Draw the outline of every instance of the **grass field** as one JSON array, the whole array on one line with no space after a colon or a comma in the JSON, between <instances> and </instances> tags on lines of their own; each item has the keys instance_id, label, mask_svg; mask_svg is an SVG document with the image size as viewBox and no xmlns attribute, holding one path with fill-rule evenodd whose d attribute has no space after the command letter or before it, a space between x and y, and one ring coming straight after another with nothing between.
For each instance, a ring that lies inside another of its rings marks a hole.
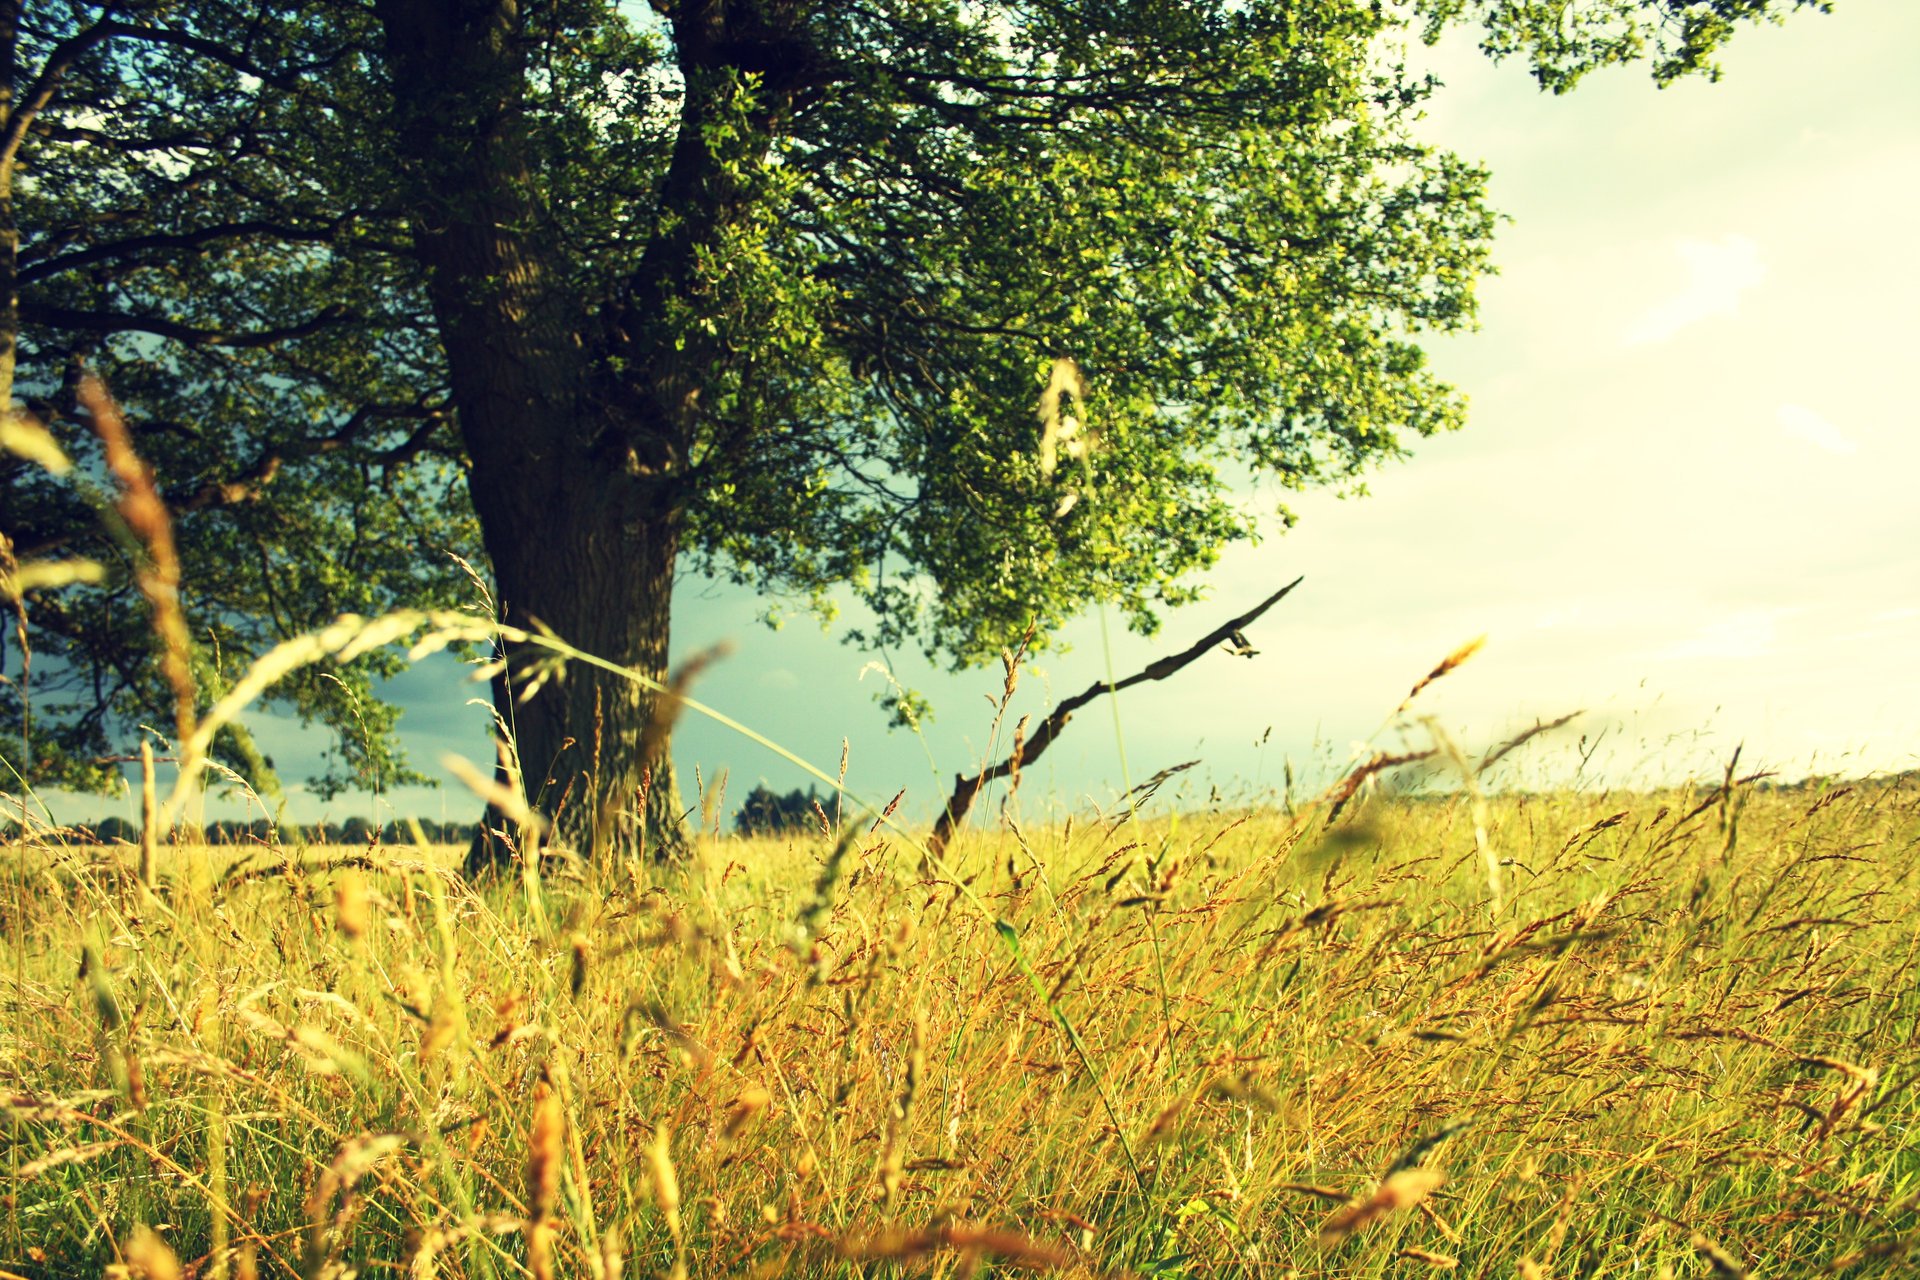
<instances>
[{"instance_id":1,"label":"grass field","mask_svg":"<svg viewBox=\"0 0 1920 1280\"><path fill-rule=\"evenodd\" d=\"M965 1275L1012 1269L1152 1276L1904 1275L1919 1255L1920 787L1910 780L1842 789L1494 798L1369 799L1328 828L1321 812L1087 820L1068 829L967 836L949 853L963 883L925 873L913 848L864 828L787 842L708 840L687 868L627 867L470 889L427 852L377 849L357 868L267 856L250 879L188 851L155 895L79 851L42 850L6 863L0 1089L9 1111L0 1270L13 1275L284 1276Z\"/></svg>"}]
</instances>

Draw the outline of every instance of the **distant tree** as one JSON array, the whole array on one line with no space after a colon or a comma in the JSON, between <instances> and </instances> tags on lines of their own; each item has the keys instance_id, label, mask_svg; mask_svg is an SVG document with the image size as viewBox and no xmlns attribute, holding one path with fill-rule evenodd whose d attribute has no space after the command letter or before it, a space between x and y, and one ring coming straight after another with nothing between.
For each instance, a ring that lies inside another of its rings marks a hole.
<instances>
[{"instance_id":1,"label":"distant tree","mask_svg":"<svg viewBox=\"0 0 1920 1280\"><path fill-rule=\"evenodd\" d=\"M431 819L420 819L420 826L429 843L447 845L459 845L469 843L474 835L473 824L469 823ZM409 843L412 839L411 832L402 828L398 839Z\"/></svg>"},{"instance_id":2,"label":"distant tree","mask_svg":"<svg viewBox=\"0 0 1920 1280\"><path fill-rule=\"evenodd\" d=\"M1647 59L1661 80L1705 69L1734 28L1821 0L653 0L217 0L24 5L0 2L0 407L17 391L89 468L97 459L76 394L84 367L106 372L176 513L203 691L250 654L342 611L450 602L468 590L442 549L483 550L507 621L543 625L615 664L549 681L525 663L500 673L492 691L561 840L597 855L632 829L613 814L644 790L655 848L674 840L679 804L652 694L616 673L666 674L672 584L685 566L820 603L842 586L873 610L865 640L918 643L959 663L989 661L1032 624L1044 635L1098 601L1146 632L1229 542L1257 532L1229 482L1250 471L1295 488L1344 483L1462 417L1461 400L1430 373L1416 335L1468 325L1494 222L1478 167L1413 140L1433 84L1392 57L1392 40L1471 23L1492 56L1520 55L1554 92L1604 64ZM42 595L32 608L43 682L27 756L40 779L102 784L118 733L167 703L132 589L135 555L102 533L84 491L0 461L0 534L24 557L83 550L107 566L104 582ZM405 777L373 680L400 661L389 652L342 673L302 672L275 696L341 734L332 786ZM228 735L221 756L244 771L262 763L242 735ZM1044 383L1054 405L1044 432L1033 410ZM0 700L21 721L17 681Z\"/></svg>"},{"instance_id":3,"label":"distant tree","mask_svg":"<svg viewBox=\"0 0 1920 1280\"><path fill-rule=\"evenodd\" d=\"M291 827L293 841L316 845L328 845L342 843L341 830L335 823L325 820L302 826ZM287 838L288 832L283 831L283 839Z\"/></svg>"},{"instance_id":4,"label":"distant tree","mask_svg":"<svg viewBox=\"0 0 1920 1280\"><path fill-rule=\"evenodd\" d=\"M358 816L346 818L339 826L336 843L357 846L364 846L370 841L374 833L374 828L367 820Z\"/></svg>"},{"instance_id":5,"label":"distant tree","mask_svg":"<svg viewBox=\"0 0 1920 1280\"><path fill-rule=\"evenodd\" d=\"M750 836L805 831L818 831L821 799L811 787L804 793L797 788L783 795L777 794L762 783L748 793L734 821L735 830L740 834Z\"/></svg>"},{"instance_id":6,"label":"distant tree","mask_svg":"<svg viewBox=\"0 0 1920 1280\"><path fill-rule=\"evenodd\" d=\"M118 816L109 816L94 825L94 833L100 843L107 844L122 842L132 844L138 842L140 837L139 829L126 819Z\"/></svg>"}]
</instances>

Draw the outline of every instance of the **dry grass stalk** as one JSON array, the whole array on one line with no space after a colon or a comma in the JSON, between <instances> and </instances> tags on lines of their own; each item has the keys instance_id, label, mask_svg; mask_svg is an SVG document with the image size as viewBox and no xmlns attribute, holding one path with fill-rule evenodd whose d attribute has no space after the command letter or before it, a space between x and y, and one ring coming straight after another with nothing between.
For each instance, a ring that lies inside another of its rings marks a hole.
<instances>
[{"instance_id":1,"label":"dry grass stalk","mask_svg":"<svg viewBox=\"0 0 1920 1280\"><path fill-rule=\"evenodd\" d=\"M1461 666L1475 655L1486 643L1487 637L1483 635L1464 644L1441 660L1433 669L1414 684L1395 711L1395 716L1405 711L1414 699L1425 689Z\"/></svg>"},{"instance_id":2,"label":"dry grass stalk","mask_svg":"<svg viewBox=\"0 0 1920 1280\"><path fill-rule=\"evenodd\" d=\"M151 742L143 738L140 745L141 781L141 839L137 878L144 889L151 890L155 884L159 831L158 800L152 747Z\"/></svg>"},{"instance_id":3,"label":"dry grass stalk","mask_svg":"<svg viewBox=\"0 0 1920 1280\"><path fill-rule=\"evenodd\" d=\"M0 450L36 464L53 475L65 475L72 469L71 461L44 424L27 412L16 408L0 408Z\"/></svg>"},{"instance_id":4,"label":"dry grass stalk","mask_svg":"<svg viewBox=\"0 0 1920 1280\"><path fill-rule=\"evenodd\" d=\"M572 998L579 999L585 987L590 968L590 951L588 939L583 933L576 931L569 938L571 959L569 982L569 991Z\"/></svg>"},{"instance_id":5,"label":"dry grass stalk","mask_svg":"<svg viewBox=\"0 0 1920 1280\"><path fill-rule=\"evenodd\" d=\"M738 1138L748 1125L771 1101L771 1094L765 1089L758 1086L750 1086L737 1094L728 1107L722 1130L722 1137L730 1141Z\"/></svg>"},{"instance_id":6,"label":"dry grass stalk","mask_svg":"<svg viewBox=\"0 0 1920 1280\"><path fill-rule=\"evenodd\" d=\"M353 1190L361 1178L407 1145L405 1135L391 1133L375 1135L366 1133L343 1142L326 1168L318 1175L305 1205L307 1231L302 1269L304 1280L318 1280L327 1275L345 1247L347 1230L360 1208Z\"/></svg>"},{"instance_id":7,"label":"dry grass stalk","mask_svg":"<svg viewBox=\"0 0 1920 1280\"><path fill-rule=\"evenodd\" d=\"M365 879L357 870L348 869L335 878L334 892L335 924L340 933L351 941L359 941L369 932L372 922L372 898Z\"/></svg>"},{"instance_id":8,"label":"dry grass stalk","mask_svg":"<svg viewBox=\"0 0 1920 1280\"><path fill-rule=\"evenodd\" d=\"M1684 907L1695 870L1723 857L1710 814L1672 836L1669 821L1700 797L1485 796L1523 861L1498 930L1484 922L1467 795L1384 798L1368 810L1364 850L1326 867L1297 854L1300 824L1262 813L1214 843L1228 816L1135 817L1121 849L1099 828L980 834L973 865L996 867L1021 839L1053 870L1058 895L1010 891L993 899L1046 986L1056 986L1106 1084L1092 1079L989 923L955 909L950 885L919 883L906 859L854 859L805 956L790 951L791 923L819 868L784 842L729 843L727 871L553 884L557 934L536 936L512 885L469 893L425 862L401 873L416 894L356 947L338 941L331 883L304 875L179 888L175 930L113 931L114 884L81 865L0 898L30 939L0 1043L16 1075L0 1093L27 1174L8 1186L33 1237L16 1241L1 1205L0 1267L36 1243L80 1274L100 1274L130 1219L92 1234L75 1196L138 1177L141 1214L208 1277L216 1117L230 1116L235 1178L301 1189L273 1212L241 1207L231 1238L266 1274L299 1275L317 1222L321 1268L404 1258L399 1275L462 1277L527 1263L532 1096L517 1123L487 1123L550 1044L564 1126L553 1157L551 1272L609 1279L622 1260L593 1210L637 1232L625 1187L662 1154L655 1121L676 1135L678 1253L701 1274L958 1274L1017 1262L1092 1275L1178 1250L1194 1275L1416 1274L1449 1269L1570 1275L1600 1242L1602 1269L1656 1271L1696 1228L1777 1275L1897 1273L1919 1199L1901 1178L1916 1112L1911 1022L1920 794L1909 782L1868 783L1808 821L1804 789L1756 789L1747 796L1724 930L1699 931ZM1462 1115L1485 1123L1443 1152L1459 1197L1393 1212L1403 1184L1330 1186L1359 1161L1431 1163ZM350 1195L352 1135L388 1126L401 1098L419 1099L418 1129ZM1123 1151L1175 1099L1148 1164L1169 1212L1140 1212ZM215 945L220 982L176 1010L153 975L202 971ZM592 939L591 974L579 999L567 999L571 932ZM1649 1221L1678 1194L1695 1222L1633 1236L1608 1224ZM926 1062L903 1109L912 1009L920 1006ZM151 1103L133 1114L122 1045L138 1045ZM648 1009L684 1015L712 1056L703 1064ZM1192 1041L1154 1061L1166 999ZM664 1272L667 1226L658 1219L635 1275ZM630 995L641 1034L631 1056L584 1051L618 1044ZM1320 1254L1313 1228L1332 1215L1352 1254ZM1158 937L1115 896L1153 893ZM508 1009L469 1036L460 1009ZM900 1170L890 1219L876 1167ZM1709 1274L1705 1255L1675 1258L1673 1270ZM299 1202L321 1167L331 1171L306 1213ZM101 1038L73 1044L76 1012ZM67 956L93 949L78 984ZM476 1203L455 1205L453 1170Z\"/></svg>"},{"instance_id":9,"label":"dry grass stalk","mask_svg":"<svg viewBox=\"0 0 1920 1280\"><path fill-rule=\"evenodd\" d=\"M1437 721L1429 718L1424 722L1443 755L1454 765L1470 798L1475 845L1481 856L1488 888L1491 916L1496 919L1501 915L1505 899L1504 886L1499 859L1490 840L1490 810L1476 772L1455 740Z\"/></svg>"},{"instance_id":10,"label":"dry grass stalk","mask_svg":"<svg viewBox=\"0 0 1920 1280\"><path fill-rule=\"evenodd\" d=\"M657 689L653 697L648 721L642 732L640 759L649 762L657 760L683 707L686 692L707 668L727 657L733 649L729 643L721 642L688 658L668 676L663 688Z\"/></svg>"},{"instance_id":11,"label":"dry grass stalk","mask_svg":"<svg viewBox=\"0 0 1920 1280\"><path fill-rule=\"evenodd\" d=\"M518 782L518 770L509 763L501 767L509 781L498 781L462 757L450 754L442 757L441 763L464 785L491 808L499 811L517 826L529 831L538 832L544 829L544 819L531 808ZM503 758L511 756L511 750L502 744L500 748Z\"/></svg>"},{"instance_id":12,"label":"dry grass stalk","mask_svg":"<svg viewBox=\"0 0 1920 1280\"><path fill-rule=\"evenodd\" d=\"M1087 381L1077 362L1061 356L1053 361L1046 386L1040 397L1038 411L1041 427L1039 450L1039 468L1043 477L1051 478L1057 469L1060 453L1064 450L1070 458L1082 458L1097 444L1097 436L1082 434L1082 425L1078 417L1064 411L1069 398L1075 402L1084 402L1088 393Z\"/></svg>"},{"instance_id":13,"label":"dry grass stalk","mask_svg":"<svg viewBox=\"0 0 1920 1280\"><path fill-rule=\"evenodd\" d=\"M1336 1247L1367 1226L1393 1213L1416 1206L1443 1182L1443 1176L1438 1170L1415 1168L1402 1170L1389 1176L1365 1199L1338 1210L1323 1223L1318 1234L1318 1242L1323 1249Z\"/></svg>"},{"instance_id":14,"label":"dry grass stalk","mask_svg":"<svg viewBox=\"0 0 1920 1280\"><path fill-rule=\"evenodd\" d=\"M1427 750L1398 754L1378 752L1352 770L1321 798L1329 807L1325 824L1331 825L1363 785L1376 776L1390 770L1432 758L1437 751Z\"/></svg>"},{"instance_id":15,"label":"dry grass stalk","mask_svg":"<svg viewBox=\"0 0 1920 1280\"><path fill-rule=\"evenodd\" d=\"M257 1231L250 1228L235 1252L232 1273L233 1280L259 1280L258 1257L262 1241ZM248 1188L242 1197L241 1208L243 1219L250 1221L257 1216L268 1200L268 1191L264 1188L256 1185Z\"/></svg>"},{"instance_id":16,"label":"dry grass stalk","mask_svg":"<svg viewBox=\"0 0 1920 1280\"><path fill-rule=\"evenodd\" d=\"M152 610L152 625L161 642L160 669L175 697L176 743L185 744L194 734L197 693L190 667L190 634L180 602L181 565L173 537L171 519L148 466L135 450L123 416L97 377L90 375L82 379L77 396L103 446L104 460L119 489L118 512L123 523L145 549L145 560L136 571L136 583Z\"/></svg>"},{"instance_id":17,"label":"dry grass stalk","mask_svg":"<svg viewBox=\"0 0 1920 1280\"><path fill-rule=\"evenodd\" d=\"M879 1166L879 1181L883 1191L885 1207L890 1214L894 1210L902 1182L908 1130L912 1117L914 1104L925 1072L925 1048L927 1021L924 1010L915 1010L902 1087L889 1116L887 1131Z\"/></svg>"},{"instance_id":18,"label":"dry grass stalk","mask_svg":"<svg viewBox=\"0 0 1920 1280\"><path fill-rule=\"evenodd\" d=\"M1713 1275L1724 1280L1744 1280L1749 1274L1748 1269L1716 1242L1702 1233L1696 1232L1691 1235L1690 1243L1695 1252L1708 1264Z\"/></svg>"},{"instance_id":19,"label":"dry grass stalk","mask_svg":"<svg viewBox=\"0 0 1920 1280\"><path fill-rule=\"evenodd\" d=\"M563 1155L563 1134L565 1118L559 1093L547 1080L536 1084L534 1110L529 1128L527 1174L528 1196L528 1221L526 1231L529 1269L537 1280L552 1280L555 1274L553 1261L554 1217L558 1206Z\"/></svg>"},{"instance_id":20,"label":"dry grass stalk","mask_svg":"<svg viewBox=\"0 0 1920 1280\"><path fill-rule=\"evenodd\" d=\"M664 1124L655 1127L652 1139L645 1150L655 1202L665 1221L675 1247L675 1261L670 1280L687 1280L687 1258L681 1213L681 1197L678 1176L671 1157L670 1134Z\"/></svg>"},{"instance_id":21,"label":"dry grass stalk","mask_svg":"<svg viewBox=\"0 0 1920 1280\"><path fill-rule=\"evenodd\" d=\"M181 1280L186 1274L176 1253L162 1238L147 1227L137 1226L123 1247L123 1253L131 1275L149 1280Z\"/></svg>"},{"instance_id":22,"label":"dry grass stalk","mask_svg":"<svg viewBox=\"0 0 1920 1280\"><path fill-rule=\"evenodd\" d=\"M621 1280L624 1272L624 1255L622 1238L618 1227L609 1225L601 1234L597 1247L590 1256L591 1269L593 1280Z\"/></svg>"},{"instance_id":23,"label":"dry grass stalk","mask_svg":"<svg viewBox=\"0 0 1920 1280\"><path fill-rule=\"evenodd\" d=\"M916 1259L944 1250L952 1250L997 1258L1011 1265L1032 1269L1061 1269L1073 1266L1075 1258L1066 1250L1013 1231L958 1223L914 1231L887 1231L842 1241L838 1249L842 1256L863 1261Z\"/></svg>"},{"instance_id":24,"label":"dry grass stalk","mask_svg":"<svg viewBox=\"0 0 1920 1280\"><path fill-rule=\"evenodd\" d=\"M1019 745L1018 767L1029 766L1046 751L1078 710L1100 697L1112 695L1142 683L1166 680L1213 650L1227 638L1249 626L1300 585L1304 578L1296 578L1250 609L1218 627L1182 651L1158 659L1117 682L1098 680L1080 693L1058 703ZM924 847L937 857L944 852L957 828L963 823L977 793L988 783L1009 774L1016 766L1012 758L983 768L977 775L956 774L954 788ZM996 708L995 730L1004 710L1004 706Z\"/></svg>"},{"instance_id":25,"label":"dry grass stalk","mask_svg":"<svg viewBox=\"0 0 1920 1280\"><path fill-rule=\"evenodd\" d=\"M120 1138L57 1149L20 1165L15 1176L17 1182L23 1184L49 1170L66 1165L84 1163L126 1144Z\"/></svg>"},{"instance_id":26,"label":"dry grass stalk","mask_svg":"<svg viewBox=\"0 0 1920 1280\"><path fill-rule=\"evenodd\" d=\"M1181 1098L1169 1104L1160 1111L1139 1140L1142 1147L1150 1146L1177 1136L1177 1122L1191 1099Z\"/></svg>"},{"instance_id":27,"label":"dry grass stalk","mask_svg":"<svg viewBox=\"0 0 1920 1280\"><path fill-rule=\"evenodd\" d=\"M1420 1262L1436 1270L1452 1270L1459 1266L1459 1258L1420 1248L1411 1247L1400 1250L1396 1256L1410 1260Z\"/></svg>"},{"instance_id":28,"label":"dry grass stalk","mask_svg":"<svg viewBox=\"0 0 1920 1280\"><path fill-rule=\"evenodd\" d=\"M1351 1198L1349 1193L1339 1188L1322 1184L1285 1182L1274 1185L1274 1191L1299 1194L1346 1204Z\"/></svg>"},{"instance_id":29,"label":"dry grass stalk","mask_svg":"<svg viewBox=\"0 0 1920 1280\"><path fill-rule=\"evenodd\" d=\"M1549 721L1540 721L1483 754L1473 771L1477 774L1484 774L1496 763L1535 738L1558 730L1585 713L1576 710Z\"/></svg>"}]
</instances>

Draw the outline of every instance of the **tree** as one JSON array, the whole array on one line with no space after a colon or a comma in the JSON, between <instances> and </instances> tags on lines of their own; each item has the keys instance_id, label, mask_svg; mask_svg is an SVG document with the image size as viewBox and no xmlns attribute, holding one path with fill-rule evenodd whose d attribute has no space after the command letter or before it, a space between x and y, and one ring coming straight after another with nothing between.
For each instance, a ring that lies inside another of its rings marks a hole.
<instances>
[{"instance_id":1,"label":"tree","mask_svg":"<svg viewBox=\"0 0 1920 1280\"><path fill-rule=\"evenodd\" d=\"M743 836L784 834L789 832L818 831L820 824L818 815L825 808L811 786L804 793L796 788L781 796L762 782L749 792L735 818L734 824L736 832Z\"/></svg>"},{"instance_id":2,"label":"tree","mask_svg":"<svg viewBox=\"0 0 1920 1280\"><path fill-rule=\"evenodd\" d=\"M202 691L267 642L345 609L453 601L466 589L442 549L482 547L503 618L556 633L657 683L666 675L672 581L689 568L827 606L842 587L872 611L858 642L913 643L968 664L1104 600L1146 631L1228 541L1255 534L1229 487L1248 472L1294 487L1345 482L1462 416L1459 400L1427 371L1416 335L1468 325L1492 227L1478 168L1411 141L1409 125L1434 87L1390 56L1392 38L1475 22L1491 55L1525 57L1554 92L1604 64L1646 59L1661 80L1703 70L1738 23L1775 17L1815 0L1100 0L654 0L650 15L611 0L124 0L33 9L0 0L0 325L21 395L87 461L79 371L97 367L122 399L177 515ZM31 601L54 687L28 733L39 774L80 781L120 725L164 702L127 600L134 550L101 541L85 495L18 464L5 464L0 531L18 556L84 546L109 562L107 580ZM597 855L636 835L618 816L643 794L654 841L673 836L677 802L653 687L580 667L544 681L523 662L495 676L495 706L515 733L530 791L567 840ZM385 783L404 772L369 683L376 668L305 676L280 696L339 729L352 772ZM236 765L258 766L238 738L222 745Z\"/></svg>"},{"instance_id":3,"label":"tree","mask_svg":"<svg viewBox=\"0 0 1920 1280\"><path fill-rule=\"evenodd\" d=\"M18 394L80 463L77 485L0 452L0 563L78 553L106 563L101 585L36 596L18 633L43 655L33 681L0 685L0 711L26 728L26 773L37 783L103 789L118 777L106 759L127 754L129 729L171 702L134 580L142 550L99 519L101 454L79 402L83 372L97 368L132 412L138 449L157 472L175 524L184 604L193 623L192 670L202 697L218 696L230 675L267 646L351 611L380 612L397 601L455 605L468 591L446 549L478 555L439 354L394 203L380 205L349 130L332 124L369 70L355 50L366 35L287 5L32 4L0 0L0 402ZM282 703L339 731L338 765L317 781L324 796L356 783L389 786L411 776L392 749L393 710L374 697L374 679L399 669L394 655L376 655L370 666L299 673L275 692ZM219 742L222 760L270 793L270 766L237 729ZM0 652L17 675L25 655Z\"/></svg>"}]
</instances>

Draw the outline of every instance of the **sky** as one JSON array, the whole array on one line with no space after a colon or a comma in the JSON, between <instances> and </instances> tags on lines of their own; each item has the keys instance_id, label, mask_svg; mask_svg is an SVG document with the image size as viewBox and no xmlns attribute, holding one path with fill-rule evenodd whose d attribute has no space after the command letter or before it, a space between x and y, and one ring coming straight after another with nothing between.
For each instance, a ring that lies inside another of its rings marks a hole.
<instances>
[{"instance_id":1,"label":"sky","mask_svg":"<svg viewBox=\"0 0 1920 1280\"><path fill-rule=\"evenodd\" d=\"M1146 641L1091 615L1023 676L1011 719L1180 648L1298 575L1306 581L1248 632L1257 657L1208 656L1175 677L1088 707L1026 778L1021 804L1031 818L1103 806L1162 767L1201 759L1177 784L1185 802L1270 795L1289 767L1310 788L1371 745L1398 748L1403 731L1381 728L1412 683L1460 645L1484 634L1486 646L1414 703L1470 752L1540 719L1583 711L1567 730L1518 755L1508 779L1529 785L1649 786L1718 773L1737 746L1743 769L1852 774L1920 768L1920 419L1910 378L1920 346L1920 77L1920 5L1907 0L1842 0L1835 12L1742 31L1723 55L1724 79L1656 89L1641 67L1596 74L1567 97L1543 96L1518 62L1495 67L1463 40L1419 52L1447 82L1431 104L1424 137L1490 166L1500 275L1482 284L1479 331L1427 342L1436 369L1470 398L1469 424L1369 478L1367 496L1288 495L1299 525L1225 555L1202 603L1168 614L1160 636ZM882 800L907 786L907 812L928 817L960 771L1005 754L990 738L998 669L951 674L896 653L895 677L932 698L936 714L923 739L887 728L872 660L801 614L776 631L758 624L766 603L736 589L688 581L676 600L676 653L730 641L734 654L705 675L694 694L832 773L848 743L850 789ZM487 716L456 663L440 659L394 683L413 763L439 776L447 752L488 761ZM753 785L803 786L807 777L763 748L692 715L678 731L676 755L688 804L726 773L728 813ZM287 816L472 816L474 801L454 784L322 802L292 786ZM258 714L250 722L289 783L308 771L321 739ZM61 821L133 812L129 801L56 797Z\"/></svg>"}]
</instances>

